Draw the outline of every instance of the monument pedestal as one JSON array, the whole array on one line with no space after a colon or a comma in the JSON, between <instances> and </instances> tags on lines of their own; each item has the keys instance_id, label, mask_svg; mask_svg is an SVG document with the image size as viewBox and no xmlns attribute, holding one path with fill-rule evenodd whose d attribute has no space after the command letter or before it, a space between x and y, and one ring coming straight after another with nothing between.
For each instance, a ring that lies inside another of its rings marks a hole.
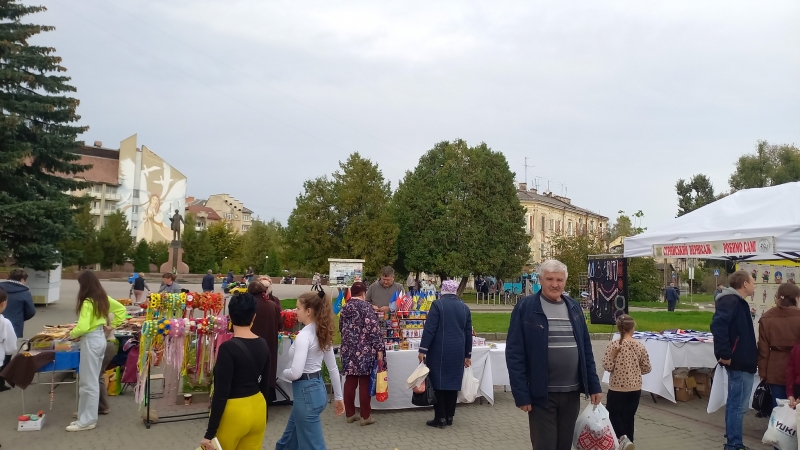
<instances>
[{"instance_id":1,"label":"monument pedestal","mask_svg":"<svg viewBox=\"0 0 800 450\"><path fill-rule=\"evenodd\" d=\"M160 272L165 273L172 273L174 268L177 269L178 274L189 274L189 268L186 264L182 262L183 252L180 241L172 240L170 247L169 258L167 262L161 265Z\"/></svg>"}]
</instances>

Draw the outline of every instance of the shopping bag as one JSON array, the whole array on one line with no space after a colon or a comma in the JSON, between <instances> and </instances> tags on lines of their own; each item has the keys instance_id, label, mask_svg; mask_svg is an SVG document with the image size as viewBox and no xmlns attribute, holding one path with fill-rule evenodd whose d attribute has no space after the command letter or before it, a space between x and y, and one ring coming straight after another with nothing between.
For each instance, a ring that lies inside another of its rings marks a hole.
<instances>
[{"instance_id":1,"label":"shopping bag","mask_svg":"<svg viewBox=\"0 0 800 450\"><path fill-rule=\"evenodd\" d=\"M373 366L373 368L370 375L370 396L376 396L377 382L378 366L378 362L379 361L375 360Z\"/></svg>"},{"instance_id":2,"label":"shopping bag","mask_svg":"<svg viewBox=\"0 0 800 450\"><path fill-rule=\"evenodd\" d=\"M118 396L121 392L122 387L121 378L121 373L120 366L116 368L108 371L105 373L109 374L107 380L107 392L109 396Z\"/></svg>"},{"instance_id":3,"label":"shopping bag","mask_svg":"<svg viewBox=\"0 0 800 450\"><path fill-rule=\"evenodd\" d=\"M408 378L406 383L408 388L413 388L418 386L424 383L425 377L429 374L429 369L424 362L420 362L420 363L417 367Z\"/></svg>"},{"instance_id":4,"label":"shopping bag","mask_svg":"<svg viewBox=\"0 0 800 450\"><path fill-rule=\"evenodd\" d=\"M376 394L375 396L377 401L382 402L386 401L388 398L388 372L384 366L383 361L379 361L378 368L378 372L376 376Z\"/></svg>"},{"instance_id":5,"label":"shopping bag","mask_svg":"<svg viewBox=\"0 0 800 450\"><path fill-rule=\"evenodd\" d=\"M472 367L466 367L462 377L462 382L461 389L458 393L458 401L465 403L473 403L477 397L479 386L479 380L473 377Z\"/></svg>"},{"instance_id":6,"label":"shopping bag","mask_svg":"<svg viewBox=\"0 0 800 450\"><path fill-rule=\"evenodd\" d=\"M434 391L428 375L423 384L425 388L424 392L420 393L416 393L412 394L412 404L416 406L432 406L436 404L436 399Z\"/></svg>"},{"instance_id":7,"label":"shopping bag","mask_svg":"<svg viewBox=\"0 0 800 450\"><path fill-rule=\"evenodd\" d=\"M794 450L798 448L798 441L796 431L796 412L789 405L789 400L779 399L777 401L778 406L772 410L768 427L762 439L762 443L770 445L781 450Z\"/></svg>"},{"instance_id":8,"label":"shopping bag","mask_svg":"<svg viewBox=\"0 0 800 450\"><path fill-rule=\"evenodd\" d=\"M758 386L753 396L752 406L757 412L756 417L763 418L770 417L773 407L773 401L772 396L766 381L761 381Z\"/></svg>"},{"instance_id":9,"label":"shopping bag","mask_svg":"<svg viewBox=\"0 0 800 450\"><path fill-rule=\"evenodd\" d=\"M573 447L578 450L615 450L619 444L609 418L609 414L605 407L601 404L594 406L590 404L583 411L579 416L575 428L573 440Z\"/></svg>"}]
</instances>

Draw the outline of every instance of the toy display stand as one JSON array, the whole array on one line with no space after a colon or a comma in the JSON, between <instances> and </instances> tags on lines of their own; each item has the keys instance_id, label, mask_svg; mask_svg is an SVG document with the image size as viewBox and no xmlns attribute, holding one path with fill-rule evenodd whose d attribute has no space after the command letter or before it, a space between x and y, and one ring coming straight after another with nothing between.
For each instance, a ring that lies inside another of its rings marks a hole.
<instances>
[{"instance_id":1,"label":"toy display stand","mask_svg":"<svg viewBox=\"0 0 800 450\"><path fill-rule=\"evenodd\" d=\"M79 375L80 355L80 351L72 351L68 352L55 352L55 360L45 365L36 372L35 381L28 386L39 385L50 385L49 397L50 399L49 408L52 412L55 386L65 384L71 384L75 386L75 401L77 410L79 390L78 386ZM25 390L20 388L22 401L22 411L24 415L26 411L25 400ZM50 381L41 381L41 375L50 373ZM68 375L74 375L73 381L64 381ZM56 381L56 374L63 375L60 381Z\"/></svg>"}]
</instances>

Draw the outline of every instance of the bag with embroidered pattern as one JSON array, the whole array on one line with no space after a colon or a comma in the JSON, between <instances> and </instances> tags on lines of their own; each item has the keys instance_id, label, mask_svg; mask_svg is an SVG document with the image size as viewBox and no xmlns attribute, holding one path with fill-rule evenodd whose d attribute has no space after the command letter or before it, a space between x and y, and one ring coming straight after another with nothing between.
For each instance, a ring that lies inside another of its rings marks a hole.
<instances>
[{"instance_id":1,"label":"bag with embroidered pattern","mask_svg":"<svg viewBox=\"0 0 800 450\"><path fill-rule=\"evenodd\" d=\"M573 447L578 450L616 450L619 444L609 418L609 414L606 408L601 404L594 406L590 404L583 411L579 416L575 428L573 440Z\"/></svg>"}]
</instances>

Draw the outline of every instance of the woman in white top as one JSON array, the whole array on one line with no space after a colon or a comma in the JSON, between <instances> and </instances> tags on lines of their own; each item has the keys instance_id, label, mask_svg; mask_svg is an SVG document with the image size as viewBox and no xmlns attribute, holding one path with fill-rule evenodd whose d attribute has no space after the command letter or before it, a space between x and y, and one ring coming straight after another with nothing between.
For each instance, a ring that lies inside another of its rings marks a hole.
<instances>
[{"instance_id":1,"label":"woman in white top","mask_svg":"<svg viewBox=\"0 0 800 450\"><path fill-rule=\"evenodd\" d=\"M326 449L320 417L327 404L327 392L321 376L321 371L323 359L329 372L335 399L335 415L340 415L345 411L340 376L332 348L335 326L331 303L323 290L317 292L309 292L300 296L297 301L297 318L306 326L298 333L288 355L292 360L292 366L283 371L282 378L292 381L293 407L285 431L276 445L276 450L297 450Z\"/></svg>"}]
</instances>

